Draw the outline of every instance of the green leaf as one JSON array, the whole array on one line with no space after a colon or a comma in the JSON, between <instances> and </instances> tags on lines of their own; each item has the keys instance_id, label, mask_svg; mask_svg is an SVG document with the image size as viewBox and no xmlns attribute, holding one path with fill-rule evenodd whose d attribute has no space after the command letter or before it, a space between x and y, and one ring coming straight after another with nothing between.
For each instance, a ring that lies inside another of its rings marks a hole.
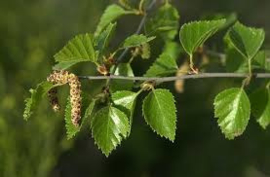
<instances>
[{"instance_id":1,"label":"green leaf","mask_svg":"<svg viewBox=\"0 0 270 177\"><path fill-rule=\"evenodd\" d=\"M134 82L133 81L119 80L113 80L112 79L110 88L112 92L114 92L120 90L131 90L133 86ZM123 76L130 76L130 77L134 76L133 70L132 69L129 63L120 63L117 68L114 75Z\"/></svg>"},{"instance_id":2,"label":"green leaf","mask_svg":"<svg viewBox=\"0 0 270 177\"><path fill-rule=\"evenodd\" d=\"M235 49L233 48L231 48L226 50L226 70L229 72L246 73L248 72L248 63L246 59Z\"/></svg>"},{"instance_id":3,"label":"green leaf","mask_svg":"<svg viewBox=\"0 0 270 177\"><path fill-rule=\"evenodd\" d=\"M223 26L226 21L225 19L220 19L222 20L202 21L197 21L188 23L182 26L180 32L180 40L182 45L184 49L190 56L196 51L199 46L203 45L205 41L213 35Z\"/></svg>"},{"instance_id":4,"label":"green leaf","mask_svg":"<svg viewBox=\"0 0 270 177\"><path fill-rule=\"evenodd\" d=\"M246 59L250 59L254 58L254 57L261 47L263 43L265 37L265 33L263 29L250 28L245 26L238 22L229 30L228 34L228 38L232 44Z\"/></svg>"},{"instance_id":5,"label":"green leaf","mask_svg":"<svg viewBox=\"0 0 270 177\"><path fill-rule=\"evenodd\" d=\"M112 94L112 99L115 105L119 105L124 107L125 108L129 110L132 110L133 106L138 94L134 92L128 91L118 91Z\"/></svg>"},{"instance_id":6,"label":"green leaf","mask_svg":"<svg viewBox=\"0 0 270 177\"><path fill-rule=\"evenodd\" d=\"M162 137L168 138L169 140L174 141L176 132L176 110L175 101L173 95L168 90L164 89L156 89L149 93L147 97L144 99L143 104L143 114L146 121L149 126Z\"/></svg>"},{"instance_id":7,"label":"green leaf","mask_svg":"<svg viewBox=\"0 0 270 177\"><path fill-rule=\"evenodd\" d=\"M153 18L151 18L148 22L146 26L147 33L149 34L154 32L155 35L159 35L166 40L167 39L174 39L177 34L179 26L179 23L180 17L178 12L177 9L170 4L168 3L166 3L160 7L157 11Z\"/></svg>"},{"instance_id":8,"label":"green leaf","mask_svg":"<svg viewBox=\"0 0 270 177\"><path fill-rule=\"evenodd\" d=\"M226 68L228 72L247 73L248 71L248 62L246 58L242 55L234 48L231 48L226 51ZM256 55L252 61L252 68L255 69L262 69L268 71L269 71L270 67L270 66L269 62L266 62L266 58L265 51L259 51Z\"/></svg>"},{"instance_id":9,"label":"green leaf","mask_svg":"<svg viewBox=\"0 0 270 177\"><path fill-rule=\"evenodd\" d=\"M213 14L207 14L203 15L201 19L204 20L213 20L226 19L226 22L221 26L220 30L226 29L232 26L237 22L237 18L238 18L236 13L229 13L231 14L223 13L215 13Z\"/></svg>"},{"instance_id":10,"label":"green leaf","mask_svg":"<svg viewBox=\"0 0 270 177\"><path fill-rule=\"evenodd\" d=\"M256 55L253 60L253 64L257 67L255 68L259 68L266 69L267 68L266 55L265 51L259 51Z\"/></svg>"},{"instance_id":11,"label":"green leaf","mask_svg":"<svg viewBox=\"0 0 270 177\"><path fill-rule=\"evenodd\" d=\"M153 37L148 37L142 34L139 35L135 34L129 37L124 41L123 48L128 48L137 47L144 44L149 42L155 39L155 37L151 36Z\"/></svg>"},{"instance_id":12,"label":"green leaf","mask_svg":"<svg viewBox=\"0 0 270 177\"><path fill-rule=\"evenodd\" d=\"M135 13L132 11L127 11L125 10L121 7L115 4L112 5L108 6L102 16L96 30L95 35L95 36L99 36L99 35L109 24L114 22L119 18L124 15Z\"/></svg>"},{"instance_id":13,"label":"green leaf","mask_svg":"<svg viewBox=\"0 0 270 177\"><path fill-rule=\"evenodd\" d=\"M123 112L116 108L111 106L107 106L107 107L100 109L95 115L93 119L91 127L92 127L92 134L96 144L107 157L108 157L112 150L113 150L121 143L122 139L128 137L129 125L127 116Z\"/></svg>"},{"instance_id":14,"label":"green leaf","mask_svg":"<svg viewBox=\"0 0 270 177\"><path fill-rule=\"evenodd\" d=\"M95 38L95 43L100 54L104 54L104 53L106 50L111 40L111 39L115 32L116 27L116 23L110 23L105 30L100 33L101 34L96 37Z\"/></svg>"},{"instance_id":15,"label":"green leaf","mask_svg":"<svg viewBox=\"0 0 270 177\"><path fill-rule=\"evenodd\" d=\"M79 35L74 38L68 42L68 44L54 56L56 62L59 62L59 64L55 66L59 69L66 69L80 62L84 62L89 61L96 63L97 60L95 51L93 45L92 35L90 34L82 34L84 35Z\"/></svg>"},{"instance_id":16,"label":"green leaf","mask_svg":"<svg viewBox=\"0 0 270 177\"><path fill-rule=\"evenodd\" d=\"M263 51L259 51L254 58L252 62L253 66L253 68L258 69L264 69L266 71L270 71L270 62L268 62L266 57L266 53L263 49Z\"/></svg>"},{"instance_id":17,"label":"green leaf","mask_svg":"<svg viewBox=\"0 0 270 177\"><path fill-rule=\"evenodd\" d=\"M270 90L266 88L261 88L252 93L250 97L251 101L252 112L253 116L257 119L258 123L265 129L270 123Z\"/></svg>"},{"instance_id":18,"label":"green leaf","mask_svg":"<svg viewBox=\"0 0 270 177\"><path fill-rule=\"evenodd\" d=\"M149 77L158 76L167 76L173 74L175 74L178 69L178 66L176 60L178 59L180 52L181 54L181 49L180 45L175 42L170 41L165 43L165 48L164 46L163 52L159 57L153 64L146 73L145 76Z\"/></svg>"},{"instance_id":19,"label":"green leaf","mask_svg":"<svg viewBox=\"0 0 270 177\"><path fill-rule=\"evenodd\" d=\"M136 103L136 99L139 93L135 93L130 91L118 91L112 94L112 99L114 103L121 111L125 112L128 117L130 121L130 126L133 122L133 116ZM131 130L131 126L130 127L129 134Z\"/></svg>"},{"instance_id":20,"label":"green leaf","mask_svg":"<svg viewBox=\"0 0 270 177\"><path fill-rule=\"evenodd\" d=\"M233 139L238 136L239 136L243 133L246 128L250 118L250 103L248 98L245 92L242 88L232 88L224 91L218 94L215 99L214 103L215 111L215 115L218 119L218 124L220 127L222 131L228 139Z\"/></svg>"},{"instance_id":21,"label":"green leaf","mask_svg":"<svg viewBox=\"0 0 270 177\"><path fill-rule=\"evenodd\" d=\"M49 90L57 86L52 84L52 83L45 81L37 85L36 89L30 89L31 96L25 100L26 105L25 108L23 116L25 120L28 120L30 118L37 106L46 95Z\"/></svg>"},{"instance_id":22,"label":"green leaf","mask_svg":"<svg viewBox=\"0 0 270 177\"><path fill-rule=\"evenodd\" d=\"M165 76L176 73L176 72L178 68L177 64L175 59L171 57L172 56L166 53L164 53L159 56L159 57L147 71L145 75L145 76L149 77L158 76Z\"/></svg>"}]
</instances>

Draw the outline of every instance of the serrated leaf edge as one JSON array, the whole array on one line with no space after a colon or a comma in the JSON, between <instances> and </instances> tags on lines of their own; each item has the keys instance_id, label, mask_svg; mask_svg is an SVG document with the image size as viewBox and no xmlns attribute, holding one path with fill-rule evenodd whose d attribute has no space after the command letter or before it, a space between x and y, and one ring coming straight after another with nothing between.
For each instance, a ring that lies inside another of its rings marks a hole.
<instances>
[{"instance_id":1,"label":"serrated leaf edge","mask_svg":"<svg viewBox=\"0 0 270 177\"><path fill-rule=\"evenodd\" d=\"M182 26L180 30L180 34L181 34L181 30L186 27L193 24L206 23L208 24L212 22L224 22L225 24L226 20L225 19L221 19L219 20L209 20L197 21L193 21L186 23ZM211 33L213 29L217 30L213 32L215 32L219 30L221 26L217 26L214 28L212 28L205 33L205 35L201 36L197 43L196 44L197 47L198 43L200 43L203 37L207 35L209 35L209 33ZM180 41L182 45L182 46L186 52L190 55L193 55L191 54L196 51L193 50L195 50L194 48L192 49L193 51L192 53L189 53L189 52L183 44L182 39L180 36Z\"/></svg>"},{"instance_id":2,"label":"serrated leaf edge","mask_svg":"<svg viewBox=\"0 0 270 177\"><path fill-rule=\"evenodd\" d=\"M126 136L122 136L122 134L120 134L118 135L122 137L122 138L121 142L118 144L116 144L116 146L111 149L110 152L107 153L103 151L101 147L99 146L95 140L94 136L93 136L92 121L91 124L91 136L94 140L94 143L102 153L103 154L108 158L111 153L115 150L117 150L115 149L123 144L121 143L122 141L126 139L128 136L128 132L127 130L127 134ZM93 118L95 118L96 114L102 109L106 108L107 107L103 107L94 114ZM122 112L126 117L128 119L125 113L118 109L118 108L111 106L114 108ZM128 126L130 126L129 123ZM130 127L127 128L130 129Z\"/></svg>"},{"instance_id":3,"label":"serrated leaf edge","mask_svg":"<svg viewBox=\"0 0 270 177\"><path fill-rule=\"evenodd\" d=\"M247 126L245 126L245 127L242 131L241 133L233 135L232 136L228 135L228 133L224 131L223 130L219 123L218 122L218 126L219 126L222 133L225 137L225 138L229 140L233 140L238 137L242 135L245 131L248 125L248 124L247 122ZM249 97L247 95L243 88L233 87L228 89L241 89L243 91L247 98ZM219 94L223 92L224 91L220 92L215 98L214 101L213 105L214 103L214 107L216 106L216 102L218 101L216 101L220 96ZM250 100L249 103L249 107L250 107L249 111L248 115L249 114L248 122L249 122L251 113L251 109ZM215 108L214 110L214 116L217 120L218 119L220 118L215 114L217 114Z\"/></svg>"},{"instance_id":4,"label":"serrated leaf edge","mask_svg":"<svg viewBox=\"0 0 270 177\"><path fill-rule=\"evenodd\" d=\"M175 139L172 139L161 134L152 127L146 120L145 118L146 125L147 124L150 128L151 126L152 131L156 133L158 135L163 138L165 138L171 141L172 142L176 141L175 140L176 133L177 129L177 126L175 127L174 138ZM144 106L146 98L154 91L152 89L152 91L148 93L148 95L144 98L143 103L142 109L143 117L145 117ZM155 91L158 90L162 90L167 92L170 93L170 94L172 97L174 101L174 104L175 106L176 101L175 101L174 97L170 91L166 89L155 89ZM177 125L177 118L175 120L175 125ZM176 109L175 109L175 115L177 111ZM174 108L176 107L174 106Z\"/></svg>"}]
</instances>

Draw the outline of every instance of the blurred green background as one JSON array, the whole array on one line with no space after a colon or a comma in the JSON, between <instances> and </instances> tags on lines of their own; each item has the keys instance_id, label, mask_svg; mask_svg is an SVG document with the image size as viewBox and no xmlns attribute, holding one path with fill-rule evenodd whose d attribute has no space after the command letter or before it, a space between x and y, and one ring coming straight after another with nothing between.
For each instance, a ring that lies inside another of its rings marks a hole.
<instances>
[{"instance_id":1,"label":"blurred green background","mask_svg":"<svg viewBox=\"0 0 270 177\"><path fill-rule=\"evenodd\" d=\"M108 0L68 0L64 1L54 0L13 0L0 2L0 177L100 177L104 176L117 177L121 176L148 177L180 176L185 177L263 177L270 176L270 131L261 129L254 119L252 118L245 134L233 141L227 141L221 133L213 116L213 97L221 90L236 83L225 79L214 79L190 81L186 83L185 94L177 94L178 120L177 135L175 144L160 138L145 124L140 111L140 104L138 104L131 136L107 158L96 148L89 132L81 132L73 142L66 139L63 118L63 114L55 115L44 102L36 114L28 123L23 120L24 99L29 96L29 89L44 79L51 71L51 67L54 63L53 56L64 44L76 34L94 31L100 16L107 5L113 2ZM199 19L204 15L235 12L243 23L250 26L263 27L267 35L265 47L269 46L270 18L270 0L207 0L174 0L173 2L177 7L181 16L181 24L187 21ZM139 21L139 17L127 17L119 21L117 37L114 41L119 41L129 34L133 33ZM139 60L133 67L137 75L143 73L147 68L141 67Z\"/></svg>"}]
</instances>

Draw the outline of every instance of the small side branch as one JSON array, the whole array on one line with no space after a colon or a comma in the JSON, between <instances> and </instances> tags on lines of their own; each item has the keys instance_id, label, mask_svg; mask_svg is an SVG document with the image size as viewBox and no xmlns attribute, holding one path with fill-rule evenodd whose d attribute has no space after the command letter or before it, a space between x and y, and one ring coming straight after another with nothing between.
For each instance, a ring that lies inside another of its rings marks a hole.
<instances>
[{"instance_id":1,"label":"small side branch","mask_svg":"<svg viewBox=\"0 0 270 177\"><path fill-rule=\"evenodd\" d=\"M145 13L139 24L137 29L135 33L133 34L140 34L143 29L144 26L147 18L148 16L149 11L153 8L156 2L156 0L152 0L152 1L147 8ZM124 58L128 53L129 52L129 48L126 48L120 55L116 60L116 64L113 69L112 72L112 74L114 74L117 68L119 63L121 63Z\"/></svg>"}]
</instances>

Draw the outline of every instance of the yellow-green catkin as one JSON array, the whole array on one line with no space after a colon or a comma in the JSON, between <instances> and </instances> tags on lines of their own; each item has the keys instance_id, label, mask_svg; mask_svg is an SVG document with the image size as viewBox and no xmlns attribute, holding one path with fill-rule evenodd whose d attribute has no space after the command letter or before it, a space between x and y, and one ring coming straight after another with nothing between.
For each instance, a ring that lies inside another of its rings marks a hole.
<instances>
[{"instance_id":1,"label":"yellow-green catkin","mask_svg":"<svg viewBox=\"0 0 270 177\"><path fill-rule=\"evenodd\" d=\"M72 73L67 72L67 71L62 70L60 71L54 71L47 79L48 81L54 83L52 84L63 85L68 84L70 87L70 96L71 110L71 114L72 122L75 126L79 126L79 122L81 118L81 84L78 77Z\"/></svg>"},{"instance_id":2,"label":"yellow-green catkin","mask_svg":"<svg viewBox=\"0 0 270 177\"><path fill-rule=\"evenodd\" d=\"M70 74L68 79L68 83L70 87L70 97L71 107L72 123L76 126L78 126L81 118L81 84L78 77L76 75L72 74Z\"/></svg>"},{"instance_id":3,"label":"yellow-green catkin","mask_svg":"<svg viewBox=\"0 0 270 177\"><path fill-rule=\"evenodd\" d=\"M47 81L52 82L54 84L60 85L64 85L68 83L69 72L62 70L60 71L53 71L53 73L49 75L49 78L48 76Z\"/></svg>"}]
</instances>

